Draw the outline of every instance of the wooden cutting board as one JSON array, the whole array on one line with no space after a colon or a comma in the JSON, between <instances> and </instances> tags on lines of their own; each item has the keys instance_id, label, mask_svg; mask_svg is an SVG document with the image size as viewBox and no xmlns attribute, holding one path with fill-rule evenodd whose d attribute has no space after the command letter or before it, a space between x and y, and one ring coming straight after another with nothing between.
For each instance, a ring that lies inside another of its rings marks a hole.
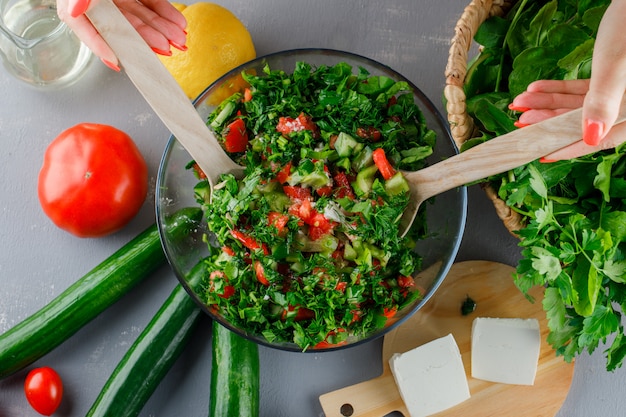
<instances>
[{"instance_id":1,"label":"wooden cutting board","mask_svg":"<svg viewBox=\"0 0 626 417\"><path fill-rule=\"evenodd\" d=\"M553 417L560 408L567 395L572 381L574 366L556 355L545 339L548 333L547 322L541 303L543 296L543 288L535 288L530 293L536 299L533 304L515 287L512 277L515 268L503 264L485 261L467 261L454 264L449 273L435 294L422 309L384 337L382 357L383 372L380 377L322 395L319 400L327 417L382 417L396 410L408 417L408 413L399 393L388 363L389 358L395 353L402 353L435 339L452 333L459 347L467 376L471 395L470 399L452 408L437 414L436 417L497 417L506 416ZM518 318L536 318L540 323L542 339L536 379L534 386L508 385L479 380L471 377L471 332L472 320L477 317ZM468 296L476 302L475 312L465 316L461 314L461 306Z\"/></svg>"}]
</instances>

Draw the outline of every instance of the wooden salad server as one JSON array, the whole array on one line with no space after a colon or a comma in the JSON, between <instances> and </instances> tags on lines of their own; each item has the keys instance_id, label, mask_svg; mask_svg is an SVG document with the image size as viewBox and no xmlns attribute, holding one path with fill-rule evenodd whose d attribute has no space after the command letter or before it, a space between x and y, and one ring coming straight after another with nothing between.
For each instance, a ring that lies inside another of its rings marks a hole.
<instances>
[{"instance_id":1,"label":"wooden salad server","mask_svg":"<svg viewBox=\"0 0 626 417\"><path fill-rule=\"evenodd\" d=\"M161 120L188 152L206 175L212 190L219 180L219 175L230 173L239 178L243 176L244 168L234 162L224 151L214 134L202 119L193 105L172 76L126 18L111 0L97 0L87 12L87 16L97 30L115 53L128 76Z\"/></svg>"},{"instance_id":2,"label":"wooden salad server","mask_svg":"<svg viewBox=\"0 0 626 417\"><path fill-rule=\"evenodd\" d=\"M582 136L582 109L577 109L506 134L490 140L421 170L403 173L409 184L411 198L400 222L400 231L403 236L407 233L415 217L421 203L434 196L459 186L465 185L509 170L524 165L581 140ZM615 125L626 120L626 96L623 100Z\"/></svg>"}]
</instances>

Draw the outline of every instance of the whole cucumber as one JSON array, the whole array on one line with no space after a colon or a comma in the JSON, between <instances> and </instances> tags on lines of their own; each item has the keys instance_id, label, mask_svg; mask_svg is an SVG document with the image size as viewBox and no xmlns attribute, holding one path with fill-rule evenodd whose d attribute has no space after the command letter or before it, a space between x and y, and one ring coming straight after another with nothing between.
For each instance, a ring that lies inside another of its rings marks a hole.
<instances>
[{"instance_id":1,"label":"whole cucumber","mask_svg":"<svg viewBox=\"0 0 626 417\"><path fill-rule=\"evenodd\" d=\"M139 415L146 402L184 349L202 313L200 309L179 283L118 364L89 411L85 417L129 417ZM201 261L191 271L188 281L190 285L201 283L207 268Z\"/></svg>"},{"instance_id":2,"label":"whole cucumber","mask_svg":"<svg viewBox=\"0 0 626 417\"><path fill-rule=\"evenodd\" d=\"M260 372L258 348L257 344L240 336L214 321L212 337L212 361L211 384L209 404L209 417L223 417L227 416L250 417L257 417L259 413Z\"/></svg>"},{"instance_id":3,"label":"whole cucumber","mask_svg":"<svg viewBox=\"0 0 626 417\"><path fill-rule=\"evenodd\" d=\"M0 336L0 378L8 376L28 366L58 346L119 299L166 261L156 224L152 225L113 254L73 284L42 308ZM174 214L168 221L168 232L181 238L200 221L203 212L198 208L185 208Z\"/></svg>"}]
</instances>

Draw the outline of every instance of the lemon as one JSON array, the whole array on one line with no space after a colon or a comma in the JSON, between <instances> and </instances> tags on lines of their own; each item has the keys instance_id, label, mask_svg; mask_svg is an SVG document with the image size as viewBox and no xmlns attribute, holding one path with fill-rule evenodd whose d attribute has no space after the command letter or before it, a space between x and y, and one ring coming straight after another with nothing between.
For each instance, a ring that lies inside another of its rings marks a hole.
<instances>
[{"instance_id":1,"label":"lemon","mask_svg":"<svg viewBox=\"0 0 626 417\"><path fill-rule=\"evenodd\" d=\"M178 3L171 3L187 18L187 51L183 52L172 47L172 56L159 56L160 60L173 76L190 99L194 99L207 87L222 75L239 65L256 57L256 52L250 34L245 26L232 12L217 4L205 2L198 2L188 6Z\"/></svg>"}]
</instances>

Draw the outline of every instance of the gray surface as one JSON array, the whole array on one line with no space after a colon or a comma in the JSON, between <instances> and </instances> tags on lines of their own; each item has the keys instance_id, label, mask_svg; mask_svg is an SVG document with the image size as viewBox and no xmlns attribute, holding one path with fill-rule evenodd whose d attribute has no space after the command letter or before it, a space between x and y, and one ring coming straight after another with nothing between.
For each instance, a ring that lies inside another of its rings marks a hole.
<instances>
[{"instance_id":1,"label":"gray surface","mask_svg":"<svg viewBox=\"0 0 626 417\"><path fill-rule=\"evenodd\" d=\"M149 163L152 188L168 132L124 75L111 72L96 60L80 83L61 92L41 93L17 82L0 70L0 142L2 146L0 169L0 228L2 235L0 259L0 332L4 332L46 303L155 220L151 193L138 216L125 230L104 239L78 239L54 227L40 209L36 193L37 175L47 143L64 129L80 122L109 123L131 134ZM232 10L248 26L260 54L300 47L324 47L353 51L389 65L416 83L440 107L449 42L455 24L468 0L399 0L376 2L318 0L314 1L265 0L261 2L230 0L218 2ZM165 267L53 352L35 364L53 366L64 377L66 395L58 416L84 416L117 362L177 282L173 274ZM315 354L286 353L261 348L262 386L260 415L269 417L290 416L310 417L322 416L318 395L380 375L381 339L373 343L335 353ZM205 319L191 344L145 407L141 416L207 416L210 363L209 321ZM601 347L592 356L584 355L577 361L573 386L559 417L622 416L626 401L620 388L626 384L626 369L606 374ZM515 239L506 232L480 189L470 188L468 225L458 260L483 259L514 265L520 255ZM37 416L24 399L22 388L25 371L0 381L0 417Z\"/></svg>"}]
</instances>

